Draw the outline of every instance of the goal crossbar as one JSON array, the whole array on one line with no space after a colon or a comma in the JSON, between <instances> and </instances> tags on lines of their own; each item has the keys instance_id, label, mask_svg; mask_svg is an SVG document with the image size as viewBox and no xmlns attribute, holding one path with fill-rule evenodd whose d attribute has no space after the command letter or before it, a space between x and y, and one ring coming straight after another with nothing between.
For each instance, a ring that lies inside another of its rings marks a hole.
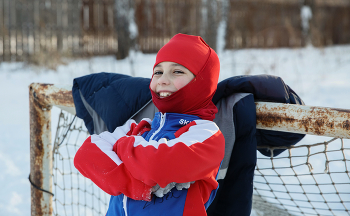
<instances>
[{"instance_id":1,"label":"goal crossbar","mask_svg":"<svg viewBox=\"0 0 350 216\"><path fill-rule=\"evenodd\" d=\"M52 215L52 194L46 192L52 192L52 165L53 159L51 137L51 110L52 106L56 106L70 113L75 114L74 104L72 95L71 86L59 86L51 84L32 83L29 87L30 115L30 165L31 197L31 216ZM325 136L340 138L350 139L350 110L346 109L341 109L288 104L264 102L256 102L257 129L262 129Z\"/></svg>"}]
</instances>

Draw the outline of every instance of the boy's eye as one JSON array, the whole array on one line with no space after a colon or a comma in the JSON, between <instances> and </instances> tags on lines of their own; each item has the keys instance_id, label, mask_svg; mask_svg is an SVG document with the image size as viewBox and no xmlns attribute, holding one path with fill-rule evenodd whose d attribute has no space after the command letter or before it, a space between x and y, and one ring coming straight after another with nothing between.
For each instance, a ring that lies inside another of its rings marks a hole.
<instances>
[{"instance_id":1,"label":"boy's eye","mask_svg":"<svg viewBox=\"0 0 350 216\"><path fill-rule=\"evenodd\" d=\"M161 71L156 71L155 70L154 75L160 75L164 73Z\"/></svg>"},{"instance_id":2,"label":"boy's eye","mask_svg":"<svg viewBox=\"0 0 350 216\"><path fill-rule=\"evenodd\" d=\"M179 74L183 74L184 72L180 70L175 70L174 73Z\"/></svg>"}]
</instances>

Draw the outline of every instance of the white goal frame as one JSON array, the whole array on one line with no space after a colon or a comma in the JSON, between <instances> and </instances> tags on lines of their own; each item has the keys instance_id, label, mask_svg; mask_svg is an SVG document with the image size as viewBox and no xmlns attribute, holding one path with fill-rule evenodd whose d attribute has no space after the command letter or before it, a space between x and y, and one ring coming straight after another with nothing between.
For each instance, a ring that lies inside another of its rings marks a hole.
<instances>
[{"instance_id":1,"label":"white goal frame","mask_svg":"<svg viewBox=\"0 0 350 216\"><path fill-rule=\"evenodd\" d=\"M31 216L51 216L53 212L52 203L52 171L52 164L53 160L51 132L51 110L52 106L56 106L73 114L75 114L74 104L72 95L71 86L59 86L51 84L32 83L29 87L30 115L30 172L29 179L31 182ZM276 103L260 102L256 102L257 125L257 129L262 129L316 135L350 139L350 109L342 109L319 107Z\"/></svg>"}]
</instances>

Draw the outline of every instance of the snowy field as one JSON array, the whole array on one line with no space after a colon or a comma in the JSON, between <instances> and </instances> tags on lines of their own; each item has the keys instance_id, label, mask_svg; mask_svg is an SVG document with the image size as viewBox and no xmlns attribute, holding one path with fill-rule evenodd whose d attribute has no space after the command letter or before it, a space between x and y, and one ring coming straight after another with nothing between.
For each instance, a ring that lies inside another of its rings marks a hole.
<instances>
[{"instance_id":1,"label":"snowy field","mask_svg":"<svg viewBox=\"0 0 350 216\"><path fill-rule=\"evenodd\" d=\"M1 100L0 125L1 134L0 139L0 216L15 215L30 215L30 184L28 180L29 170L29 112L28 85L33 82L58 84L63 85L72 85L72 81L75 77L98 72L114 72L144 77L151 77L152 67L155 60L155 55L132 52L129 58L117 61L113 56L101 57L71 61L67 60L67 64L58 67L56 72L19 63L0 63L0 96ZM350 109L350 46L338 46L321 49L310 47L299 49L248 50L228 51L219 52L221 63L221 71L220 80L233 76L245 74L249 75L268 74L280 76L291 88L297 92L307 105L340 108ZM299 144L310 144L329 139L324 137L308 136ZM55 129L57 118L57 109L53 109L53 129Z\"/></svg>"}]
</instances>

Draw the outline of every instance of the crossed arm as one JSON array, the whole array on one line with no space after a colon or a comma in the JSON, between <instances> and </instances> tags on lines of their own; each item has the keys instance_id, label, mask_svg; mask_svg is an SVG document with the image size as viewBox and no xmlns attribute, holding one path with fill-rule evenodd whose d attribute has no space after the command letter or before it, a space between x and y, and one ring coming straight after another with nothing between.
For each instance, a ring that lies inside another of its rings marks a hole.
<instances>
[{"instance_id":1,"label":"crossed arm","mask_svg":"<svg viewBox=\"0 0 350 216\"><path fill-rule=\"evenodd\" d=\"M213 173L218 167L224 155L224 138L216 124L210 121L201 120L197 120L181 128L175 134L176 138L171 140L161 139L158 141L151 140L147 141L140 135L150 127L150 120L146 119L137 124L132 120L127 121L123 126L119 127L112 133L104 132L99 135L93 135L88 138L79 149L76 154L74 160L74 165L80 172L84 176L90 179L98 186L107 193L115 196L122 193L131 198L137 200L144 200L149 201L151 198L151 188L157 184L162 188L172 182L182 183L206 179L211 177Z\"/></svg>"}]
</instances>

